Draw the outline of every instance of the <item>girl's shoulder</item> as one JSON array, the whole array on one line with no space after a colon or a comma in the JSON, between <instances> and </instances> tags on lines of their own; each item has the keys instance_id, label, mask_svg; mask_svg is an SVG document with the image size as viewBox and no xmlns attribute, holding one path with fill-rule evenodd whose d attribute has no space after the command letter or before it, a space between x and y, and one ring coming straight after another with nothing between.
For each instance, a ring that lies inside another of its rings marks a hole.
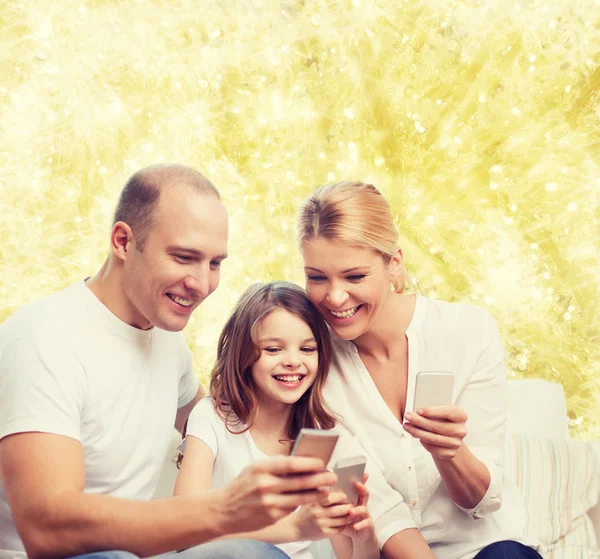
<instances>
[{"instance_id":1,"label":"girl's shoulder","mask_svg":"<svg viewBox=\"0 0 600 559\"><path fill-rule=\"evenodd\" d=\"M190 413L188 420L188 424L194 424L203 421L207 421L212 424L219 418L212 399L209 395L199 400Z\"/></svg>"}]
</instances>

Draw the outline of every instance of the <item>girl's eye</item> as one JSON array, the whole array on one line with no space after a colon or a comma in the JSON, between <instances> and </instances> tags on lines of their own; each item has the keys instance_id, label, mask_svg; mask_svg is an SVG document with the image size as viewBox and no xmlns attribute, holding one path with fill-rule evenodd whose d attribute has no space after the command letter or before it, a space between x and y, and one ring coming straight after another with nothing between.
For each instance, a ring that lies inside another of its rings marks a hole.
<instances>
[{"instance_id":1,"label":"girl's eye","mask_svg":"<svg viewBox=\"0 0 600 559\"><path fill-rule=\"evenodd\" d=\"M268 348L264 348L264 351L270 354L275 354L282 350L279 348L274 347L270 347Z\"/></svg>"},{"instance_id":2,"label":"girl's eye","mask_svg":"<svg viewBox=\"0 0 600 559\"><path fill-rule=\"evenodd\" d=\"M300 351L307 353L313 353L317 351L317 348L313 347L305 347L300 349L302 350Z\"/></svg>"},{"instance_id":3,"label":"girl's eye","mask_svg":"<svg viewBox=\"0 0 600 559\"><path fill-rule=\"evenodd\" d=\"M307 280L310 281L316 282L323 281L326 279L325 276L307 276Z\"/></svg>"}]
</instances>

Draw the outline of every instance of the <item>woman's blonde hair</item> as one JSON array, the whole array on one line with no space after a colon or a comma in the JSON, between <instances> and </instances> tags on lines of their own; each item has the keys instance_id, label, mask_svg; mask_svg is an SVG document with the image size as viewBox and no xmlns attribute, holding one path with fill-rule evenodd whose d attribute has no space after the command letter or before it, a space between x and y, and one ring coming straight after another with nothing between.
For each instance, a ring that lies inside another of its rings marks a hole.
<instances>
[{"instance_id":1,"label":"woman's blonde hair","mask_svg":"<svg viewBox=\"0 0 600 559\"><path fill-rule=\"evenodd\" d=\"M344 181L319 187L308 197L300 207L297 225L297 239L300 247L312 239L320 238L370 249L381 255L386 264L390 262L392 256L398 248L398 234L393 221L389 204L377 189L371 184L355 181ZM401 293L406 286L408 275L403 265L401 273L392 283L395 292Z\"/></svg>"}]
</instances>

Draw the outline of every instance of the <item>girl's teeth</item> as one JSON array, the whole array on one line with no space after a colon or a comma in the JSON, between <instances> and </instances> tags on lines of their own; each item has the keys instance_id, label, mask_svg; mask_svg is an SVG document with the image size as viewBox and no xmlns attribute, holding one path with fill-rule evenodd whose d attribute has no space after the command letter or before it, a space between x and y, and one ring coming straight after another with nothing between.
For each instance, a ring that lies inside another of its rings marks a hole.
<instances>
[{"instance_id":1,"label":"girl's teeth","mask_svg":"<svg viewBox=\"0 0 600 559\"><path fill-rule=\"evenodd\" d=\"M289 377L279 377L275 376L276 380L284 382L288 382L292 383L293 382L298 382L300 379L301 381L301 376Z\"/></svg>"}]
</instances>

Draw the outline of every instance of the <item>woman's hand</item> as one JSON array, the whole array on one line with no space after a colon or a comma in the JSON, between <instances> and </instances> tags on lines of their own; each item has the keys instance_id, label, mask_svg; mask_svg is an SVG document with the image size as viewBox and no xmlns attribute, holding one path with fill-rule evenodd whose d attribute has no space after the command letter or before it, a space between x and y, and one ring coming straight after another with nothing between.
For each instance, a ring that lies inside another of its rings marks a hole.
<instances>
[{"instance_id":1,"label":"woman's hand","mask_svg":"<svg viewBox=\"0 0 600 559\"><path fill-rule=\"evenodd\" d=\"M368 509L369 492L365 484L369 474L365 474L361 483L355 481L355 486L359 495L358 504L350 510L351 523L346 526L342 533L351 538L355 544L363 545L375 542L376 544L376 539L373 520Z\"/></svg>"},{"instance_id":2,"label":"woman's hand","mask_svg":"<svg viewBox=\"0 0 600 559\"><path fill-rule=\"evenodd\" d=\"M331 537L343 532L346 526L352 521L352 517L349 515L352 505L346 502L346 495L340 492L331 493L319 502L309 505L305 505L301 507L289 516L289 520L293 525L296 536L295 541L309 540L314 541Z\"/></svg>"},{"instance_id":3,"label":"woman's hand","mask_svg":"<svg viewBox=\"0 0 600 559\"><path fill-rule=\"evenodd\" d=\"M416 412L410 412L405 415L405 421L403 428L413 437L419 439L424 448L435 458L443 460L453 460L464 444L463 440L467 433L466 429L467 413L462 409L451 405L449 406L435 406L416 410Z\"/></svg>"}]
</instances>

